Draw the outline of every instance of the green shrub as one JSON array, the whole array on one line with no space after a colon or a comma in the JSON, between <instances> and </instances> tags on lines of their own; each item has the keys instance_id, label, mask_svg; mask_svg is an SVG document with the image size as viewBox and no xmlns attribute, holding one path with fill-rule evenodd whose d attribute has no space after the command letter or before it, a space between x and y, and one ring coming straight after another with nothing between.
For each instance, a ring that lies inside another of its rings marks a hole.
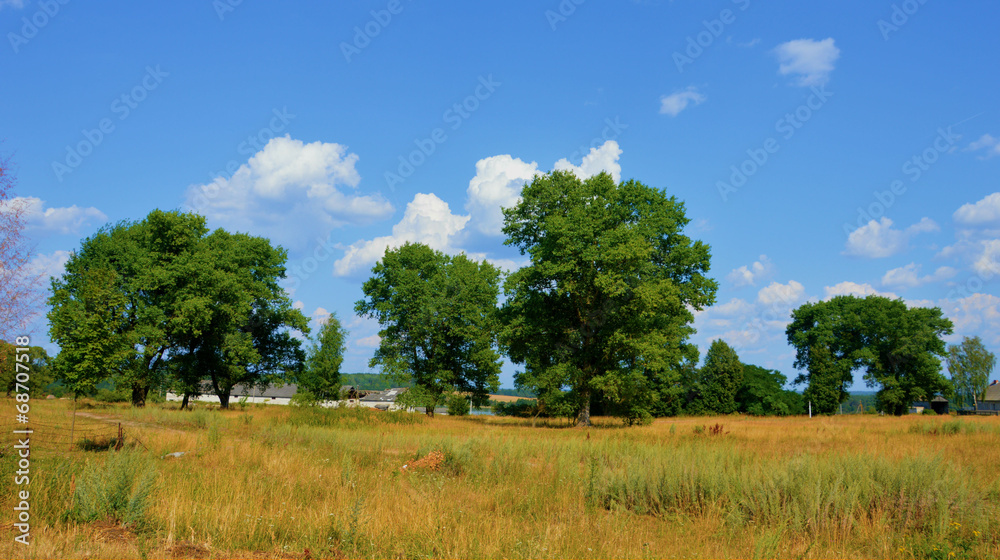
<instances>
[{"instance_id":1,"label":"green shrub","mask_svg":"<svg viewBox=\"0 0 1000 560\"><path fill-rule=\"evenodd\" d=\"M112 403L127 402L131 401L131 392L127 391L125 387L116 387L112 389L108 388L102 388L98 390L94 397L95 400L106 403Z\"/></svg>"},{"instance_id":2,"label":"green shrub","mask_svg":"<svg viewBox=\"0 0 1000 560\"><path fill-rule=\"evenodd\" d=\"M455 393L449 396L446 401L447 413L452 416L465 416L469 414L470 410L470 404L468 398L463 395Z\"/></svg>"},{"instance_id":3,"label":"green shrub","mask_svg":"<svg viewBox=\"0 0 1000 560\"><path fill-rule=\"evenodd\" d=\"M536 401L524 399L520 399L512 402L507 402L491 401L493 414L497 416L530 417L535 416L537 411ZM542 417L548 417L543 414Z\"/></svg>"}]
</instances>

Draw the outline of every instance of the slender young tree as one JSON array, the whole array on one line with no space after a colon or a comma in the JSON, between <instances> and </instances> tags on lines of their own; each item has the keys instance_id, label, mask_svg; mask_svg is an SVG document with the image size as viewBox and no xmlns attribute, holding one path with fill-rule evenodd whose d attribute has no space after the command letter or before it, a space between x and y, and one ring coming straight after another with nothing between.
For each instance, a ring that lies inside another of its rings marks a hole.
<instances>
[{"instance_id":1,"label":"slender young tree","mask_svg":"<svg viewBox=\"0 0 1000 560\"><path fill-rule=\"evenodd\" d=\"M316 342L309 348L304 369L298 380L299 389L307 391L318 401L335 400L339 398L341 384L340 369L344 355L346 338L348 333L342 326L335 314L331 314L320 328L316 336Z\"/></svg>"},{"instance_id":2,"label":"slender young tree","mask_svg":"<svg viewBox=\"0 0 1000 560\"><path fill-rule=\"evenodd\" d=\"M990 376L996 365L996 356L986 349L981 339L977 337L964 337L962 342L958 345L948 346L947 363L955 392L964 405L970 403L973 409L977 408L978 402L984 398Z\"/></svg>"},{"instance_id":3,"label":"slender young tree","mask_svg":"<svg viewBox=\"0 0 1000 560\"><path fill-rule=\"evenodd\" d=\"M41 277L38 271L32 270L31 263L33 250L25 234L26 221L29 208L28 200L14 196L13 190L16 184L10 157L0 155L0 340L12 340L17 336L25 334L24 330L38 311L41 295L38 288Z\"/></svg>"}]
</instances>

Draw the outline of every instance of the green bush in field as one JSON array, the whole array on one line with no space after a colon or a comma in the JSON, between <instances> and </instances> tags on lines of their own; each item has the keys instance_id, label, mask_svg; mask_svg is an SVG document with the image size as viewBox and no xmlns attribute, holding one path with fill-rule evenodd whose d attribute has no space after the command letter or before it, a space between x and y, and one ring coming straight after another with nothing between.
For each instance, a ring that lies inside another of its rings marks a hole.
<instances>
[{"instance_id":1,"label":"green bush in field","mask_svg":"<svg viewBox=\"0 0 1000 560\"><path fill-rule=\"evenodd\" d=\"M535 415L536 409L535 401L521 399L516 401L508 402L492 401L492 410L494 415L499 416L526 417L530 417Z\"/></svg>"},{"instance_id":2,"label":"green bush in field","mask_svg":"<svg viewBox=\"0 0 1000 560\"><path fill-rule=\"evenodd\" d=\"M103 388L99 389L94 397L94 399L100 402L110 403L127 402L131 401L131 392L126 387L122 386L121 387L109 388Z\"/></svg>"},{"instance_id":3,"label":"green bush in field","mask_svg":"<svg viewBox=\"0 0 1000 560\"><path fill-rule=\"evenodd\" d=\"M447 398L446 405L448 414L452 416L465 416L469 414L470 410L470 404L468 398L460 394L452 394Z\"/></svg>"}]
</instances>

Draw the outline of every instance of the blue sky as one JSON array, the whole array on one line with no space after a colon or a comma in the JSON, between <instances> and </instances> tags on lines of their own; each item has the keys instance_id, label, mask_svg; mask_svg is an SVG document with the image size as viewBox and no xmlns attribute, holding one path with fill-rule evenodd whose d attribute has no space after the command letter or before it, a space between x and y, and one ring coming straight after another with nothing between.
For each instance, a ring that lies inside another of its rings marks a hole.
<instances>
[{"instance_id":1,"label":"blue sky","mask_svg":"<svg viewBox=\"0 0 1000 560\"><path fill-rule=\"evenodd\" d=\"M520 187L535 173L570 168L583 177L603 170L662 189L686 202L690 235L712 245L712 275L721 282L716 305L697 315L695 342L704 350L717 337L735 346L744 360L796 376L783 331L792 308L839 294L892 294L914 305L939 306L956 324L951 342L979 334L994 352L1000 349L1000 113L997 100L1000 5L985 1L946 3L937 0L816 2L563 0L500 3L389 1L271 3L229 0L163 3L0 0L0 69L0 149L14 157L20 195L32 205L29 234L36 245L36 268L55 275L81 240L108 222L143 219L154 208L195 210L208 216L209 225L266 236L288 249L291 297L314 322L334 312L351 332L344 371L364 371L378 340L378 325L352 313L362 283L385 247L416 240L450 252L464 251L512 270L525 262L499 235L499 207L515 203ZM514 368L507 366L501 384L511 388ZM43 341L47 326L42 318L34 332Z\"/></svg>"}]
</instances>

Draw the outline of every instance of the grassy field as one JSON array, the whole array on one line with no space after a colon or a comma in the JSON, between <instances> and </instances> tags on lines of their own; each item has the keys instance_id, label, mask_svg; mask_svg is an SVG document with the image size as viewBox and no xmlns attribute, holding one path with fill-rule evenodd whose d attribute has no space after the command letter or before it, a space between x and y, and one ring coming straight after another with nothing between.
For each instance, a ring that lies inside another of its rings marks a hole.
<instances>
[{"instance_id":1,"label":"grassy field","mask_svg":"<svg viewBox=\"0 0 1000 560\"><path fill-rule=\"evenodd\" d=\"M4 535L0 558L348 557L551 558L779 557L976 558L1000 557L1000 418L892 417L853 416L781 419L737 417L664 419L646 427L625 429L610 418L585 431L556 421L531 427L530 421L489 417L437 418L363 410L316 411L283 407L181 411L154 404L141 411L118 407L80 408L78 430L124 425L127 446L121 452L99 450L111 441L90 441L89 451L39 447L31 454L31 546L13 543L14 463L8 447L1 462ZM69 401L32 402L32 421L69 426ZM6 401L10 416L14 417L14 401Z\"/></svg>"}]
</instances>

